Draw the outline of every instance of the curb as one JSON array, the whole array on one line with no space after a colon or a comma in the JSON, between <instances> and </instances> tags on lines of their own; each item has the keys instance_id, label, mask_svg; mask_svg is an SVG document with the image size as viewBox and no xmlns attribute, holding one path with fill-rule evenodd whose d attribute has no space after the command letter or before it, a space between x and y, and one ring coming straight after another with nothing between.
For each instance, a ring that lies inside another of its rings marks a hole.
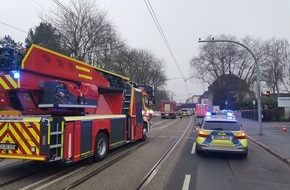
<instances>
[{"instance_id":1,"label":"curb","mask_svg":"<svg viewBox=\"0 0 290 190\"><path fill-rule=\"evenodd\" d=\"M265 145L253 138L248 135L247 136L249 140L250 140L261 147L265 150L267 151L276 157L280 160L286 163L286 164L290 165L290 159L287 158L281 154L276 151Z\"/></svg>"}]
</instances>

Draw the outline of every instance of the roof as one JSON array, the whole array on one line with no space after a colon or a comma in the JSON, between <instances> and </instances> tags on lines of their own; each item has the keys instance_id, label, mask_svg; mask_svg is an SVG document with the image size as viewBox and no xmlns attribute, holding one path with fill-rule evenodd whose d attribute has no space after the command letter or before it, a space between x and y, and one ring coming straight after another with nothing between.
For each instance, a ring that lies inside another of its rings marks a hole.
<instances>
[{"instance_id":1,"label":"roof","mask_svg":"<svg viewBox=\"0 0 290 190\"><path fill-rule=\"evenodd\" d=\"M242 88L245 89L249 89L249 86L246 82L246 81L233 74L223 74L217 78L208 88L208 91L215 91L215 90L225 86L226 84L229 89L230 89L239 91L241 87Z\"/></svg>"}]
</instances>

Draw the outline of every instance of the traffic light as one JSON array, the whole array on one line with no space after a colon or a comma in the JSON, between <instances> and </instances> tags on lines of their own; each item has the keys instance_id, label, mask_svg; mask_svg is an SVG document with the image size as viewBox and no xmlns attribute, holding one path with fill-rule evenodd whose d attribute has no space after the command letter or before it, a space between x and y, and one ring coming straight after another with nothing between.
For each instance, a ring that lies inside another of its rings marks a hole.
<instances>
[{"instance_id":1,"label":"traffic light","mask_svg":"<svg viewBox=\"0 0 290 190\"><path fill-rule=\"evenodd\" d=\"M270 91L266 91L266 96L269 97L270 97Z\"/></svg>"}]
</instances>

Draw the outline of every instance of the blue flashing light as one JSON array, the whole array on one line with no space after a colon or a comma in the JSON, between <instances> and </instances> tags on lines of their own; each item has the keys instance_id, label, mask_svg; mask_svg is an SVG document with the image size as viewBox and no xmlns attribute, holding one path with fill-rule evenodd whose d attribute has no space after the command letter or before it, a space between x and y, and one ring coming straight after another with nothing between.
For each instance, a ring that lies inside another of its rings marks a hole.
<instances>
[{"instance_id":1,"label":"blue flashing light","mask_svg":"<svg viewBox=\"0 0 290 190\"><path fill-rule=\"evenodd\" d=\"M20 72L18 71L12 71L13 75L14 80L15 79L19 79L20 77Z\"/></svg>"},{"instance_id":2,"label":"blue flashing light","mask_svg":"<svg viewBox=\"0 0 290 190\"><path fill-rule=\"evenodd\" d=\"M234 119L235 117L234 113L230 112L227 112L226 114L228 118Z\"/></svg>"}]
</instances>

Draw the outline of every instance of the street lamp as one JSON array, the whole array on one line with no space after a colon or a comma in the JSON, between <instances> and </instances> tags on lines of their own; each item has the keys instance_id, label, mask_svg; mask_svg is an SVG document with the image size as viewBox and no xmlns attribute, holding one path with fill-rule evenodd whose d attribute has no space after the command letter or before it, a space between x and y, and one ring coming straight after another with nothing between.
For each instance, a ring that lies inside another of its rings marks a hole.
<instances>
[{"instance_id":1,"label":"street lamp","mask_svg":"<svg viewBox=\"0 0 290 190\"><path fill-rule=\"evenodd\" d=\"M261 105L260 88L260 74L259 65L256 56L254 54L248 47L241 43L235 41L229 40L217 40L213 38L211 39L213 40L201 40L200 38L198 42L212 42L210 43L221 42L234 43L239 45L243 47L250 52L250 53L254 59L255 64L256 68L257 80L257 97L258 115L258 119L259 131L259 135L261 135L263 134L262 129L262 124L261 109Z\"/></svg>"}]
</instances>

